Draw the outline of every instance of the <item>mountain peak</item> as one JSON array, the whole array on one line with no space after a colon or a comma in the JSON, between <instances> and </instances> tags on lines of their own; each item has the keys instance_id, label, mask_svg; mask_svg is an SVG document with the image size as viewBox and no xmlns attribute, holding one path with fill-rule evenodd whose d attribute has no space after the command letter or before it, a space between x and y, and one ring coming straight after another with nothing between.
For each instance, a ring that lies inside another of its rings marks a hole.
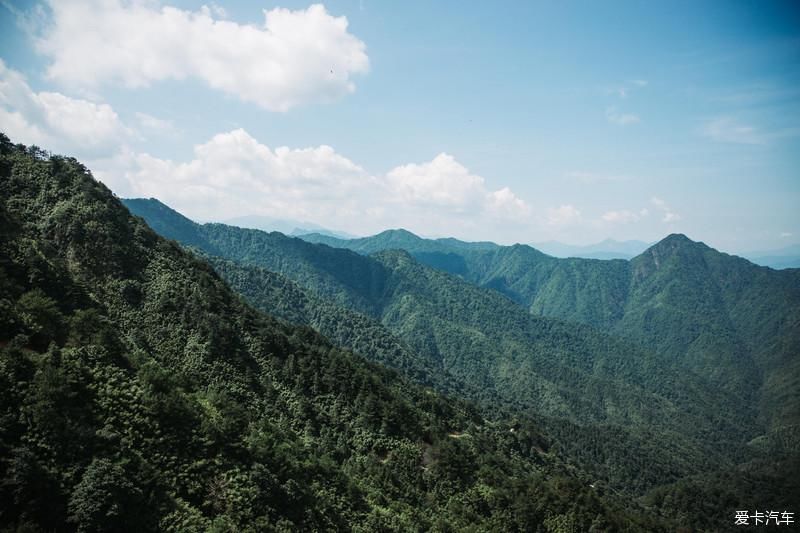
<instances>
[{"instance_id":1,"label":"mountain peak","mask_svg":"<svg viewBox=\"0 0 800 533\"><path fill-rule=\"evenodd\" d=\"M702 242L698 241L694 241L682 233L674 233L667 236L661 240L649 247L644 253L657 252L661 253L669 251L687 250L691 249L700 250L705 250L710 248Z\"/></svg>"},{"instance_id":2,"label":"mountain peak","mask_svg":"<svg viewBox=\"0 0 800 533\"><path fill-rule=\"evenodd\" d=\"M641 254L631 261L638 266L640 275L646 272L657 270L668 264L698 264L703 261L703 256L710 248L702 242L694 241L683 234L673 233L651 246Z\"/></svg>"},{"instance_id":3,"label":"mountain peak","mask_svg":"<svg viewBox=\"0 0 800 533\"><path fill-rule=\"evenodd\" d=\"M684 234L680 233L672 233L659 242L673 242L690 243L694 242Z\"/></svg>"},{"instance_id":4,"label":"mountain peak","mask_svg":"<svg viewBox=\"0 0 800 533\"><path fill-rule=\"evenodd\" d=\"M421 238L415 234L405 229L401 228L395 229L388 229L376 235L375 237L380 237L395 240L421 240Z\"/></svg>"}]
</instances>

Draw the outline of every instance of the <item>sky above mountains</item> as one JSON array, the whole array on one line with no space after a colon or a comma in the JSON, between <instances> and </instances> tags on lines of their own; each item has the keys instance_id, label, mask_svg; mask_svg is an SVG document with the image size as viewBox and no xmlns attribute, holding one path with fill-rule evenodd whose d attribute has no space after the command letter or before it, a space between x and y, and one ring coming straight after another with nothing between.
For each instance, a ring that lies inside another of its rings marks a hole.
<instances>
[{"instance_id":1,"label":"sky above mountains","mask_svg":"<svg viewBox=\"0 0 800 533\"><path fill-rule=\"evenodd\" d=\"M405 227L418 234L507 243L555 240L583 244L607 238L653 241L677 231L729 252L778 248L800 242L800 10L794 2L569 2L482 4L354 1L306 3L86 2L36 2L0 1L0 129L14 140L77 156L119 196L156 197L201 222L254 214L305 221L363 236L391 227Z\"/></svg>"}]
</instances>

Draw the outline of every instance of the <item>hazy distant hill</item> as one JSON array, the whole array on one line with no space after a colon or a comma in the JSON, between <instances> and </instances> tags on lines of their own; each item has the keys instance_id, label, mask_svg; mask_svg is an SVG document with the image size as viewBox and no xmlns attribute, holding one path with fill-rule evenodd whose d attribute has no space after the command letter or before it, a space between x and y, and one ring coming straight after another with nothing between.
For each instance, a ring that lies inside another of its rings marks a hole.
<instances>
[{"instance_id":1,"label":"hazy distant hill","mask_svg":"<svg viewBox=\"0 0 800 533\"><path fill-rule=\"evenodd\" d=\"M353 235L343 232L331 230L310 222L287 219L282 219L259 215L247 215L229 219L222 221L226 224L243 228L258 229L266 231L277 231L289 235L302 235L310 233L316 233L344 239L354 238Z\"/></svg>"},{"instance_id":2,"label":"hazy distant hill","mask_svg":"<svg viewBox=\"0 0 800 533\"><path fill-rule=\"evenodd\" d=\"M741 255L756 264L777 269L796 268L800 268L800 244L796 244L779 249L766 251L760 251L748 252Z\"/></svg>"},{"instance_id":3,"label":"hazy distant hill","mask_svg":"<svg viewBox=\"0 0 800 533\"><path fill-rule=\"evenodd\" d=\"M595 259L630 259L643 252L651 244L641 241L634 240L626 241L618 241L611 239L607 239L598 243L590 245L571 245L553 241L542 242L532 244L533 247L549 255L560 258L566 258L571 257Z\"/></svg>"}]
</instances>

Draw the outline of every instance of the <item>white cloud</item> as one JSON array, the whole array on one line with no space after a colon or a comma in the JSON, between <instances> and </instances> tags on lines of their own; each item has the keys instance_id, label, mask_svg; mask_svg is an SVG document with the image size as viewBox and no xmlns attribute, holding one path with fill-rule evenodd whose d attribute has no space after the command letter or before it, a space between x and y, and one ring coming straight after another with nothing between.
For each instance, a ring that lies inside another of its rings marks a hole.
<instances>
[{"instance_id":1,"label":"white cloud","mask_svg":"<svg viewBox=\"0 0 800 533\"><path fill-rule=\"evenodd\" d=\"M349 160L337 154L331 147L323 145L315 148L295 149L280 147L273 150L261 144L242 129L216 135L206 143L194 147L194 159L187 162L176 162L161 159L145 154L135 154L125 175L132 193L141 196L153 196L202 218L224 219L243 214L273 214L281 216L306 218L347 214L353 208L358 196L359 187L370 187L371 180L362 169Z\"/></svg>"},{"instance_id":2,"label":"white cloud","mask_svg":"<svg viewBox=\"0 0 800 533\"><path fill-rule=\"evenodd\" d=\"M606 109L606 117L609 122L617 125L624 126L639 123L640 119L637 115L628 113L619 112L616 107L611 106Z\"/></svg>"},{"instance_id":3,"label":"white cloud","mask_svg":"<svg viewBox=\"0 0 800 533\"><path fill-rule=\"evenodd\" d=\"M47 22L47 14L44 6L40 4L36 4L28 10L21 9L12 4L9 0L0 0L0 7L6 10L14 17L16 25L22 32L29 35L33 34Z\"/></svg>"},{"instance_id":4,"label":"white cloud","mask_svg":"<svg viewBox=\"0 0 800 533\"><path fill-rule=\"evenodd\" d=\"M793 236L794 235L790 232L781 232L780 234L780 238L789 238Z\"/></svg>"},{"instance_id":5,"label":"white cloud","mask_svg":"<svg viewBox=\"0 0 800 533\"><path fill-rule=\"evenodd\" d=\"M529 206L522 200L515 195L507 186L489 194L489 200L488 204L490 209L495 213L501 216L511 218L527 216L530 212Z\"/></svg>"},{"instance_id":6,"label":"white cloud","mask_svg":"<svg viewBox=\"0 0 800 533\"><path fill-rule=\"evenodd\" d=\"M10 68L0 58L0 122L4 131L16 142L35 144L47 149L88 157L111 150L132 135L132 131L125 127L111 106L73 98L57 92L34 92L20 73Z\"/></svg>"},{"instance_id":7,"label":"white cloud","mask_svg":"<svg viewBox=\"0 0 800 533\"><path fill-rule=\"evenodd\" d=\"M547 224L551 226L566 226L578 223L581 219L581 212L572 205L566 204L567 205L562 205L557 208L550 208L546 210L546 216Z\"/></svg>"},{"instance_id":8,"label":"white cloud","mask_svg":"<svg viewBox=\"0 0 800 533\"><path fill-rule=\"evenodd\" d=\"M652 197L651 202L658 210L662 212L662 222L669 223L679 221L682 217L676 213L667 205L665 201L657 197Z\"/></svg>"},{"instance_id":9,"label":"white cloud","mask_svg":"<svg viewBox=\"0 0 800 533\"><path fill-rule=\"evenodd\" d=\"M603 221L611 223L628 223L638 221L643 216L647 214L646 209L638 213L627 210L623 210L609 211L603 214L601 217Z\"/></svg>"},{"instance_id":10,"label":"white cloud","mask_svg":"<svg viewBox=\"0 0 800 533\"><path fill-rule=\"evenodd\" d=\"M226 10L222 7L216 4L217 3L212 3L209 7L211 11L215 16L219 18L224 19L228 18L228 14Z\"/></svg>"},{"instance_id":11,"label":"white cloud","mask_svg":"<svg viewBox=\"0 0 800 533\"><path fill-rule=\"evenodd\" d=\"M177 131L175 126L172 121L161 119L145 113L140 112L136 112L135 116L141 130L163 135L174 135Z\"/></svg>"},{"instance_id":12,"label":"white cloud","mask_svg":"<svg viewBox=\"0 0 800 533\"><path fill-rule=\"evenodd\" d=\"M484 178L472 174L449 154L441 153L430 162L421 164L409 164L398 167L390 171L387 175L388 182L397 193L400 199L407 202L416 202L461 210L475 207L485 198Z\"/></svg>"},{"instance_id":13,"label":"white cloud","mask_svg":"<svg viewBox=\"0 0 800 533\"><path fill-rule=\"evenodd\" d=\"M245 214L259 214L282 218L300 219L355 233L361 233L400 226L426 234L441 232L451 234L493 227L513 219L517 223L529 215L529 207L507 187L494 191L487 189L483 178L471 173L451 155L440 154L427 163L401 165L382 175L373 175L329 146L297 149L282 147L274 149L262 144L242 129L216 135L206 143L195 146L193 156L189 161L178 162L130 152L96 163L96 175L121 195L156 197L191 217L204 220L221 220Z\"/></svg>"},{"instance_id":14,"label":"white cloud","mask_svg":"<svg viewBox=\"0 0 800 533\"><path fill-rule=\"evenodd\" d=\"M757 145L766 144L766 137L753 127L741 123L736 119L729 117L722 117L709 120L702 126L701 131L702 135L716 142Z\"/></svg>"},{"instance_id":15,"label":"white cloud","mask_svg":"<svg viewBox=\"0 0 800 533\"><path fill-rule=\"evenodd\" d=\"M285 111L302 104L333 101L356 90L351 76L367 72L369 67L365 44L349 32L347 18L331 16L322 5L316 4L304 10L293 11L281 8L264 11L264 22L262 26L240 24L223 19L226 14L216 7L187 11L147 1L122 2L118 0L49 0L52 18L42 27L37 40L37 49L52 60L47 70L48 77L68 86L91 89L105 83L115 83L134 88L165 80L199 79L212 88L256 104L270 111Z\"/></svg>"}]
</instances>

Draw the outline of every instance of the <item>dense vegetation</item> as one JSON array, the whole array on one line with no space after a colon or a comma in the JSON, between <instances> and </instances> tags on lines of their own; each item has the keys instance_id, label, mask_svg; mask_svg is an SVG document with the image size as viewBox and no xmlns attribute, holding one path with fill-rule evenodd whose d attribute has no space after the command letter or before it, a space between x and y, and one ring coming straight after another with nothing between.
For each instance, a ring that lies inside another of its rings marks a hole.
<instances>
[{"instance_id":1,"label":"dense vegetation","mask_svg":"<svg viewBox=\"0 0 800 533\"><path fill-rule=\"evenodd\" d=\"M460 393L491 409L510 409L534 418L547 432L555 448L611 490L637 496L651 493L646 500L689 525L705 520L710 524L725 522L737 503L744 505L756 494L771 501L791 501L791 469L796 467L796 455L764 436L767 426L758 417L758 409L747 395L738 395L717 386L711 378L688 370L680 359L668 360L643 347L602 334L590 327L535 316L506 297L425 266L405 252L383 252L367 257L282 236L215 224L197 225L153 200L129 200L125 203L136 213L162 226L167 236L180 237L172 228L189 227L204 239L198 245L208 253L220 253L240 263L225 261L220 273L254 304L268 310L297 297L271 282L259 266L280 272L318 299L313 308L325 309L344 332L349 328L343 305L379 322L424 362L417 367L440 375L425 382L439 386L456 376L458 383L471 385ZM421 243L415 253L419 259L458 257L465 268L470 251L480 254L504 249L482 243L471 245L453 240L424 241L406 232L389 232L388 243ZM601 287L624 261L598 262L592 280ZM367 348L361 350L365 356L402 370L405 364ZM706 499L705 507L686 508L687 493ZM240 282L261 271L258 281ZM315 327L325 321L302 320ZM352 277L352 272L370 274Z\"/></svg>"},{"instance_id":2,"label":"dense vegetation","mask_svg":"<svg viewBox=\"0 0 800 533\"><path fill-rule=\"evenodd\" d=\"M0 461L0 529L42 531L178 530L182 531L317 530L503 530L558 531L623 529L652 531L662 527L627 501L623 509L614 496L592 488L588 479L553 455L539 431L528 422L488 422L469 404L445 398L335 346L314 331L271 318L244 304L205 262L159 236L129 211L77 161L17 145L0 135Z\"/></svg>"},{"instance_id":3,"label":"dense vegetation","mask_svg":"<svg viewBox=\"0 0 800 533\"><path fill-rule=\"evenodd\" d=\"M463 396L468 385L442 373L438 365L421 357L377 320L327 301L280 274L259 267L245 266L219 257L202 255L231 287L246 298L253 306L271 315L282 318L292 323L309 326L324 335L338 346L344 347L373 361L395 369L418 383Z\"/></svg>"},{"instance_id":4,"label":"dense vegetation","mask_svg":"<svg viewBox=\"0 0 800 533\"><path fill-rule=\"evenodd\" d=\"M777 271L722 253L680 235L669 236L630 261L616 260L554 259L526 245L469 247L456 240L425 240L404 231L394 230L363 239L345 240L311 234L302 238L364 253L399 248L407 251L420 261L484 287L495 289L529 309L534 314L588 324L634 341L668 361L710 380L717 387L733 393L757 409L759 416L769 430L765 437L773 447L800 452L800 274L800 270Z\"/></svg>"}]
</instances>

